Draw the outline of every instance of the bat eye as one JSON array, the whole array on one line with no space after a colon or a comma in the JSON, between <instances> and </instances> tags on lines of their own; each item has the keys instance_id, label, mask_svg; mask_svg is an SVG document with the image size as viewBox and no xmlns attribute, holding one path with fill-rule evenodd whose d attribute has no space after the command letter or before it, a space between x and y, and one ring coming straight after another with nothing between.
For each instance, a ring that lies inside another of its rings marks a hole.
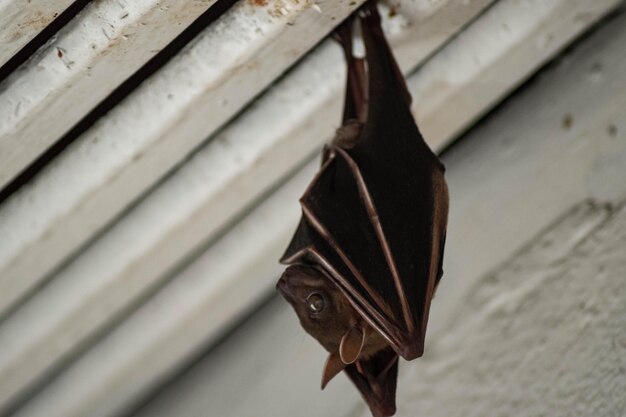
<instances>
[{"instance_id":1,"label":"bat eye","mask_svg":"<svg viewBox=\"0 0 626 417\"><path fill-rule=\"evenodd\" d=\"M324 310L326 302L323 296L320 293L314 292L308 296L306 300L307 306L310 312L315 313L319 313Z\"/></svg>"}]
</instances>

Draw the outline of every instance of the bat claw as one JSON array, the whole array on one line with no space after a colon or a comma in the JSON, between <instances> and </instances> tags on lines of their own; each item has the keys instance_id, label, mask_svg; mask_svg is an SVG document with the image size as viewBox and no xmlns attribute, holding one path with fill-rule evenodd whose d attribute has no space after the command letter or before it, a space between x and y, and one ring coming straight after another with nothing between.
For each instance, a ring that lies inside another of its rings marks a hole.
<instances>
[{"instance_id":1,"label":"bat claw","mask_svg":"<svg viewBox=\"0 0 626 417\"><path fill-rule=\"evenodd\" d=\"M383 351L368 360L358 361L358 367L355 365L350 365L345 369L348 376L356 386L375 417L383 417L392 416L396 412L395 397L398 357L391 349Z\"/></svg>"},{"instance_id":2,"label":"bat claw","mask_svg":"<svg viewBox=\"0 0 626 417\"><path fill-rule=\"evenodd\" d=\"M350 16L344 20L341 24L337 26L331 34L331 37L336 41L344 48L348 47L351 51L352 41L352 37L353 27L355 16Z\"/></svg>"},{"instance_id":3,"label":"bat claw","mask_svg":"<svg viewBox=\"0 0 626 417\"><path fill-rule=\"evenodd\" d=\"M379 26L381 22L380 14L379 14L376 3L376 0L367 1L359 11L359 17L363 20L367 21L371 25Z\"/></svg>"}]
</instances>

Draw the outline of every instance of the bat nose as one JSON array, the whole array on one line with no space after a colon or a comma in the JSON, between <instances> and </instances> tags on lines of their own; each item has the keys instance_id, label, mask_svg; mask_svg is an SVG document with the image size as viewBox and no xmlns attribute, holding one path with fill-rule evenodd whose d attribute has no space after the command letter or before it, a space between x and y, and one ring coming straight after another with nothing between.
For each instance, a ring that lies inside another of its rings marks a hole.
<instances>
[{"instance_id":1,"label":"bat nose","mask_svg":"<svg viewBox=\"0 0 626 417\"><path fill-rule=\"evenodd\" d=\"M276 284L276 288L285 300L291 303L295 302L295 297L293 283L290 284L290 280L285 278L285 274L283 274Z\"/></svg>"},{"instance_id":2,"label":"bat nose","mask_svg":"<svg viewBox=\"0 0 626 417\"><path fill-rule=\"evenodd\" d=\"M276 289L284 295L289 293L289 285L287 281L284 277L285 276L281 276L276 285Z\"/></svg>"}]
</instances>

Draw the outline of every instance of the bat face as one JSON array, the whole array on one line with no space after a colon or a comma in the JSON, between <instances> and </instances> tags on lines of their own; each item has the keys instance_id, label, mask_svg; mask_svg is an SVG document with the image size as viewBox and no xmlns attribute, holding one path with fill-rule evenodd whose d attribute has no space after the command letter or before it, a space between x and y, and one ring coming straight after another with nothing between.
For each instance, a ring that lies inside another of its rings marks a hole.
<instances>
[{"instance_id":1,"label":"bat face","mask_svg":"<svg viewBox=\"0 0 626 417\"><path fill-rule=\"evenodd\" d=\"M348 302L346 298L326 276L315 268L299 265L287 267L277 284L277 288L285 299L289 302L294 309L300 321L302 327L321 344L327 351L332 352L338 351L342 337L350 327L358 321L358 314Z\"/></svg>"},{"instance_id":2,"label":"bat face","mask_svg":"<svg viewBox=\"0 0 626 417\"><path fill-rule=\"evenodd\" d=\"M293 307L300 321L302 327L324 347L329 353L342 353L342 346L346 351L341 359L345 359L344 364L352 363L357 359L366 359L388 346L384 338L370 328L351 305L343 294L325 274L315 268L301 265L289 266L278 281L277 288L281 294Z\"/></svg>"},{"instance_id":3,"label":"bat face","mask_svg":"<svg viewBox=\"0 0 626 417\"><path fill-rule=\"evenodd\" d=\"M294 265L287 268L279 280L276 286L280 293L293 307L305 331L315 338L330 353L325 365L322 378L322 390L333 377L345 370L349 378L353 381L376 416L389 416L395 413L395 389L397 370L397 356L383 337L364 322L362 318L332 281L322 272L316 268L302 265Z\"/></svg>"}]
</instances>

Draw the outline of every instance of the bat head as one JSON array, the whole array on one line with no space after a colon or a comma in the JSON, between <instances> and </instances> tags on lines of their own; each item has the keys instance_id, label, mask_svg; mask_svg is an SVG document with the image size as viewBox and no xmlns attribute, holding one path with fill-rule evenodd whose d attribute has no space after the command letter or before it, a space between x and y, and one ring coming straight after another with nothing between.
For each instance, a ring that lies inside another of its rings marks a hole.
<instances>
[{"instance_id":1,"label":"bat head","mask_svg":"<svg viewBox=\"0 0 626 417\"><path fill-rule=\"evenodd\" d=\"M295 311L303 328L321 344L330 354L326 362L322 377L322 388L339 373L345 370L348 376L356 385L375 416L391 416L395 411L395 393L398 357L389 346L386 340L366 323L335 284L320 270L314 266L300 265L292 265L286 269L276 285L281 294L291 305Z\"/></svg>"},{"instance_id":2,"label":"bat head","mask_svg":"<svg viewBox=\"0 0 626 417\"><path fill-rule=\"evenodd\" d=\"M343 337L359 320L359 315L335 285L325 274L314 267L302 265L294 265L287 268L278 282L277 288L281 294L291 305L295 311L303 328L321 344L329 353L338 351Z\"/></svg>"}]
</instances>

